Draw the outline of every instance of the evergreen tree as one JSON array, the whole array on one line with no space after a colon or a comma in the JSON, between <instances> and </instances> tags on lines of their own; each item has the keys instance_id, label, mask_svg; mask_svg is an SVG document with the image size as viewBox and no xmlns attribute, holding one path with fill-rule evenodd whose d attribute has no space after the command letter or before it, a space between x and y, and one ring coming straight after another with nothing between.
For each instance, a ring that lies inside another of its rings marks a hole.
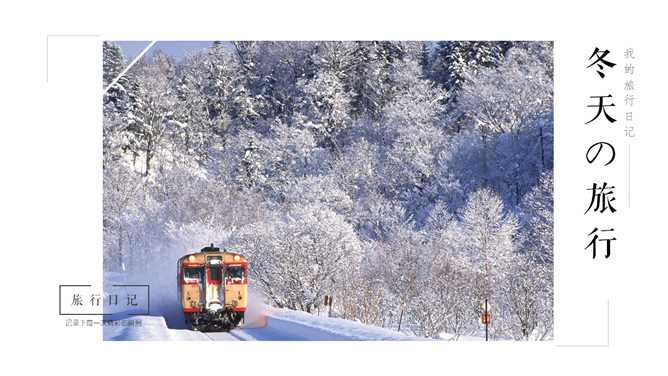
<instances>
[{"instance_id":1,"label":"evergreen tree","mask_svg":"<svg viewBox=\"0 0 668 376\"><path fill-rule=\"evenodd\" d=\"M125 61L120 47L116 43L105 41L103 43L103 87L107 87L123 70L125 67Z\"/></svg>"},{"instance_id":2,"label":"evergreen tree","mask_svg":"<svg viewBox=\"0 0 668 376\"><path fill-rule=\"evenodd\" d=\"M448 90L454 93L461 87L464 81L464 75L467 73L474 73L483 67L494 67L501 61L508 46L502 42L482 41L443 41L437 43L435 48L433 62L431 66L431 76L435 81L440 83Z\"/></svg>"}]
</instances>

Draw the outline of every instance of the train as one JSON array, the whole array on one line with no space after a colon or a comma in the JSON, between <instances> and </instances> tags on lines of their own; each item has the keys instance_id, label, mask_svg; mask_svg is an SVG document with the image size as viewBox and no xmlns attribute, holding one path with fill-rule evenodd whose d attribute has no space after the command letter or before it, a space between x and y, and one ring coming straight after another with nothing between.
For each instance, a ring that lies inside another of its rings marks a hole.
<instances>
[{"instance_id":1,"label":"train","mask_svg":"<svg viewBox=\"0 0 668 376\"><path fill-rule=\"evenodd\" d=\"M177 265L177 275L178 297L186 322L193 330L202 331L228 331L236 327L243 322L245 313L248 306L248 279L249 265L247 260L243 255L218 248L211 244L198 252L187 254L179 259Z\"/></svg>"}]
</instances>

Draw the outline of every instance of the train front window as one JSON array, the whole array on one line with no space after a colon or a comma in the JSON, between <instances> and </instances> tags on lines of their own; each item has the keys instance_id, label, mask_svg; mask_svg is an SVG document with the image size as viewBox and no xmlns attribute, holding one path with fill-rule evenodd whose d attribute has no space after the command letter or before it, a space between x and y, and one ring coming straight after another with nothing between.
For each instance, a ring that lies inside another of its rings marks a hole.
<instances>
[{"instance_id":1,"label":"train front window","mask_svg":"<svg viewBox=\"0 0 668 376\"><path fill-rule=\"evenodd\" d=\"M231 265L233 266L228 266L226 269L226 280L228 281L235 282L239 282L243 281L245 275L245 271L243 267L238 265Z\"/></svg>"},{"instance_id":2,"label":"train front window","mask_svg":"<svg viewBox=\"0 0 668 376\"><path fill-rule=\"evenodd\" d=\"M203 272L202 268L185 268L184 271L184 278L185 282L197 283L201 282L202 278Z\"/></svg>"},{"instance_id":3,"label":"train front window","mask_svg":"<svg viewBox=\"0 0 668 376\"><path fill-rule=\"evenodd\" d=\"M212 267L208 270L210 270L209 279L209 283L219 284L222 280L222 271L220 267Z\"/></svg>"}]
</instances>

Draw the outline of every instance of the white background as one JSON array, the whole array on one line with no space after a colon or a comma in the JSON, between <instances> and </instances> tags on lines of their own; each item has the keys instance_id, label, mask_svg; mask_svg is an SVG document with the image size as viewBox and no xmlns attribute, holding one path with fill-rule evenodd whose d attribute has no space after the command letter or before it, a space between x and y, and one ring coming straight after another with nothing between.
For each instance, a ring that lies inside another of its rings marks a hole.
<instances>
[{"instance_id":1,"label":"white background","mask_svg":"<svg viewBox=\"0 0 668 376\"><path fill-rule=\"evenodd\" d=\"M277 1L259 4L187 2L75 1L3 3L0 18L2 28L0 146L0 230L2 266L1 326L3 374L45 372L52 374L140 374L205 372L204 360L209 358L216 372L299 374L375 373L558 374L610 373L663 374L667 310L665 226L666 201L665 130L666 89L665 12L625 1L570 5L529 1L479 3L467 1L444 5L421 3L334 1L321 5L306 1L288 6ZM100 283L102 254L101 40L211 40L268 39L555 40L555 248L556 262L555 341L546 343L447 343L443 342L243 343L125 343L101 342L101 329L65 328L65 318L58 316L58 284ZM587 128L589 95L622 94L623 50L629 46L636 51L636 101L634 111L637 138L631 140L631 207L627 199L629 170L621 98L617 104L618 123ZM593 259L584 247L595 220L583 214L588 202L586 186L602 179L617 186L617 213L609 224L615 227L618 239L611 259ZM609 170L590 168L583 159L587 146L601 138L614 141L619 155ZM603 82L583 67L595 46L611 50L617 72ZM198 359L197 365L180 361L185 358Z\"/></svg>"}]
</instances>

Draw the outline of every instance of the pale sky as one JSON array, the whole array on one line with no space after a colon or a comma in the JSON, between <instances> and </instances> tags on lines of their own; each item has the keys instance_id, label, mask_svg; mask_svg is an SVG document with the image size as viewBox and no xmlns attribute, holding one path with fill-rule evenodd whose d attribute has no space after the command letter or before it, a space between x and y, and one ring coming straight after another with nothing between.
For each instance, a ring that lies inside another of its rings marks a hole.
<instances>
[{"instance_id":1,"label":"pale sky","mask_svg":"<svg viewBox=\"0 0 668 376\"><path fill-rule=\"evenodd\" d=\"M194 53L207 48L214 42L211 41L159 41L148 51L146 56L151 56L156 51L160 50L178 61L185 57L189 53ZM151 41L112 41L118 45L119 45L127 62L132 61Z\"/></svg>"}]
</instances>

